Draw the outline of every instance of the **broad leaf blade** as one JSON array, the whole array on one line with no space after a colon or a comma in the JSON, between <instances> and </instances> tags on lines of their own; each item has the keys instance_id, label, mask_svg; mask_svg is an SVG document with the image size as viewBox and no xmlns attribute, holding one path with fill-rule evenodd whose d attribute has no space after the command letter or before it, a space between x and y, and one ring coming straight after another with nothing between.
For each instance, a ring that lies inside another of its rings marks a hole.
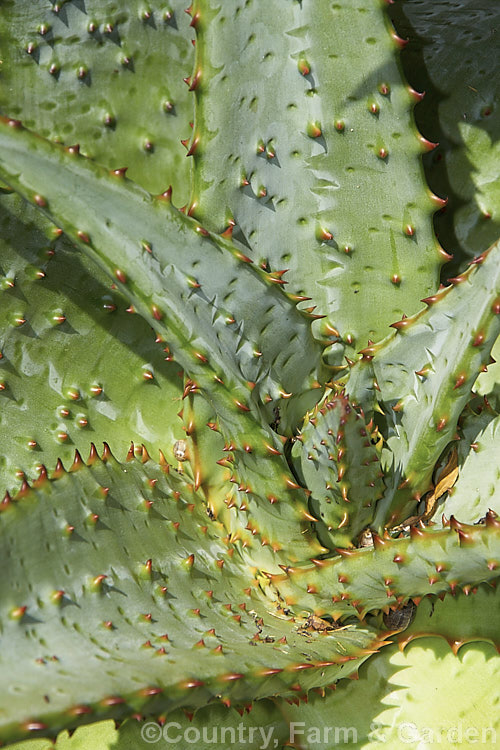
<instances>
[{"instance_id":1,"label":"broad leaf blade","mask_svg":"<svg viewBox=\"0 0 500 750\"><path fill-rule=\"evenodd\" d=\"M454 285L442 289L426 300L429 307L411 318L406 318L393 324L396 333L383 342L365 349L361 360L354 365L347 386L351 399L362 403L367 410L377 401L387 419L387 446L382 458L391 476L385 498L378 503L375 523L380 527L404 521L416 508L416 503L430 488L434 467L449 443L454 440L459 417L470 397L470 391L480 371L488 364L491 350L500 331L500 243L478 257L469 270L454 280Z\"/></svg>"},{"instance_id":2,"label":"broad leaf blade","mask_svg":"<svg viewBox=\"0 0 500 750\"><path fill-rule=\"evenodd\" d=\"M245 500L250 500L249 514L264 547L280 549L283 523L289 521L297 560L321 552L321 547L309 530L306 498L290 476L286 463L273 444L282 445L262 423L259 399L278 399L286 403L291 393L311 398L309 388L317 389L321 366L321 348L312 337L309 321L264 272L251 266L234 247L209 235L196 222L173 209L168 201L154 198L120 174L110 174L92 162L27 132L13 121L4 121L0 127L1 172L23 196L31 199L59 223L91 258L99 263L168 344L175 360L191 375L193 388L199 388L215 410L223 436L238 452L234 480ZM259 544L267 565L273 566L273 557ZM270 497L282 502L273 506Z\"/></svg>"},{"instance_id":3,"label":"broad leaf blade","mask_svg":"<svg viewBox=\"0 0 500 750\"><path fill-rule=\"evenodd\" d=\"M256 262L268 263L273 271L289 269L285 276L292 291L312 298L317 313L327 316L322 331L338 330L340 337L330 356L333 364L341 364L343 351L350 357L369 341L384 338L391 322L404 313L413 315L419 308L419 301L436 287L443 255L433 234L431 217L436 205L424 182L420 157L424 149L412 119L413 94L402 79L398 63L398 46L380 3L325 2L292 3L282 0L267 2L265 15L259 3L234 2L227 7L218 0L197 0L191 7L197 35L196 62L191 84L196 96L196 117L190 147L194 160L192 210L209 229L222 232L233 220L250 248L249 253Z\"/></svg>"},{"instance_id":4,"label":"broad leaf blade","mask_svg":"<svg viewBox=\"0 0 500 750\"><path fill-rule=\"evenodd\" d=\"M109 0L87 0L83 3L17 0L3 3L0 21L0 47L2 59L2 86L0 90L0 113L21 119L47 137L70 145L79 143L83 153L112 169L129 167L131 177L147 189L158 192L173 184L177 199L182 202L188 199L189 164L180 140L188 136L192 109L191 97L182 79L190 74L193 63L192 33L182 0L174 0L162 9L149 7L139 0L118 4Z\"/></svg>"},{"instance_id":5,"label":"broad leaf blade","mask_svg":"<svg viewBox=\"0 0 500 750\"><path fill-rule=\"evenodd\" d=\"M0 525L3 578L2 591L0 676L2 684L12 685L4 697L0 728L0 737L9 741L36 729L53 733L63 728L105 717L119 718L139 712L152 715L180 707L201 706L218 696L237 704L276 693L293 695L292 685L299 684L305 691L318 684L326 684L350 671L380 645L376 632L368 627L353 627L326 633L299 630L295 618L270 612L255 586L253 574L219 524L209 521L198 493L179 476L148 462L117 463L106 449L102 462L94 453L87 467L77 455L69 474L59 467L51 481L45 477L1 504ZM41 536L46 540L42 545L34 542Z\"/></svg>"},{"instance_id":6,"label":"broad leaf blade","mask_svg":"<svg viewBox=\"0 0 500 750\"><path fill-rule=\"evenodd\" d=\"M172 462L174 442L185 435L178 414L184 389L182 369L174 362L166 362L162 344L156 343L153 329L139 316L126 312L129 303L102 272L63 237L58 237L56 228L15 194L0 196L0 222L2 233L0 244L0 399L1 408L0 430L2 490L15 488L19 481L17 472L22 471L31 479L37 476L35 469L41 462L53 466L59 457L65 462L72 462L75 448L86 454L92 441L99 445L106 440L117 454L124 456L132 441L144 445L156 459L160 448Z\"/></svg>"}]
</instances>

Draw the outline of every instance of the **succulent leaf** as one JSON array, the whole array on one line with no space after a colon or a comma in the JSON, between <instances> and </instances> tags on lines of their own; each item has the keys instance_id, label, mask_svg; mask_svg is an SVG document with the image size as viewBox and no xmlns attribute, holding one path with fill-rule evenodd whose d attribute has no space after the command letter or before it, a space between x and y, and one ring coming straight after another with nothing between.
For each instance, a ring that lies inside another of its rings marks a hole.
<instances>
[{"instance_id":1,"label":"succulent leaf","mask_svg":"<svg viewBox=\"0 0 500 750\"><path fill-rule=\"evenodd\" d=\"M497 587L491 588L483 584L476 590L465 593L458 590L454 596L446 596L442 599L435 597L427 597L419 604L415 619L406 630L397 636L401 647L418 638L434 635L444 638L456 654L464 644L476 641L488 641L500 651L500 609L499 605L500 593Z\"/></svg>"},{"instance_id":2,"label":"succulent leaf","mask_svg":"<svg viewBox=\"0 0 500 750\"><path fill-rule=\"evenodd\" d=\"M464 422L462 429L463 437L459 444L459 455L463 462L460 468L458 479L445 506L445 513L453 514L469 523L476 523L490 510L500 514L500 491L499 487L500 469L498 462L498 452L500 440L500 416L485 409L479 416L469 415Z\"/></svg>"},{"instance_id":3,"label":"succulent leaf","mask_svg":"<svg viewBox=\"0 0 500 750\"><path fill-rule=\"evenodd\" d=\"M0 92L0 113L23 120L46 137L70 145L78 143L82 152L111 169L128 168L130 177L150 191L159 192L165 189L165 174L170 178L180 205L188 198L189 170L190 165L180 142L188 130L192 107L183 79L190 74L194 53L191 40L193 36L182 0L173 0L168 9L155 9L148 17L144 17L145 3L141 0L129 0L119 5L108 0L86 0L84 4L73 2L17 2L5 4L0 20L2 67L2 86Z\"/></svg>"},{"instance_id":4,"label":"succulent leaf","mask_svg":"<svg viewBox=\"0 0 500 750\"><path fill-rule=\"evenodd\" d=\"M322 543L331 549L349 546L356 542L361 531L370 525L373 519L376 501L382 496L384 486L379 458L371 440L370 432L362 415L355 410L344 395L327 394L321 403L307 416L304 427L292 450L296 468L306 487L311 491L310 506L312 514L323 522L316 527Z\"/></svg>"},{"instance_id":5,"label":"succulent leaf","mask_svg":"<svg viewBox=\"0 0 500 750\"><path fill-rule=\"evenodd\" d=\"M317 330L338 330L339 337L327 356L332 365L341 365L344 348L349 357L370 339L381 340L396 317L419 311L418 300L434 290L444 257L433 234L430 218L437 207L423 181L420 157L424 150L412 118L413 97L401 75L398 63L398 43L380 2L363 2L362 13L349 1L327 4L319 2L293 3L275 0L267 4L265 17L259 3L234 2L227 8L218 0L196 0L192 7L197 37L195 70L192 83L196 101L194 131L190 149L195 163L192 202L194 214L211 230L221 232L235 222L234 234L246 239L254 262L268 264L273 271L288 269L286 276L291 292L313 298L317 313L326 316Z\"/></svg>"},{"instance_id":6,"label":"succulent leaf","mask_svg":"<svg viewBox=\"0 0 500 750\"><path fill-rule=\"evenodd\" d=\"M190 7L139 0L5 0L0 15L0 391L0 686L0 743L33 736L17 750L115 750L132 750L155 741L192 747L330 748L348 742L365 748L495 743L500 647L497 583L500 566L500 509L497 497L499 377L488 356L500 340L500 243L484 251L498 235L498 187L494 0L400 3L378 0L267 0L194 0ZM447 250L454 253L447 289L437 283ZM203 731L225 727L230 736L210 738Z\"/></svg>"},{"instance_id":7,"label":"succulent leaf","mask_svg":"<svg viewBox=\"0 0 500 750\"><path fill-rule=\"evenodd\" d=\"M3 119L2 124L2 173L21 194L62 225L73 241L102 266L153 326L161 332L168 325L173 348L176 334L186 345L184 354L174 351L177 361L189 356L189 374L204 382L204 370L218 370L233 381L235 395L240 395L244 408L256 384L258 396L282 400L285 406L289 396L319 386L316 378L322 375L320 347L312 337L307 317L274 285L268 274L252 266L238 248L210 235L196 222L172 208L169 193L154 198L120 174L110 173L75 153L37 137L12 120ZM78 203L66 205L65 196L78 181ZM37 175L52 172L48 185ZM295 331L290 341L284 333L291 328ZM179 245L182 249L182 264L178 255ZM239 311L232 310L238 299ZM91 206L93 215L86 213Z\"/></svg>"},{"instance_id":8,"label":"succulent leaf","mask_svg":"<svg viewBox=\"0 0 500 750\"><path fill-rule=\"evenodd\" d=\"M382 643L375 629L352 626L338 631L318 632L303 628L290 616L278 616L266 610L248 568L219 524L210 523L196 490L173 471L136 460L119 465L106 447L101 460L94 452L87 466L77 454L69 473L58 465L51 480L45 474L31 486L24 485L16 496L6 498L1 506L2 567L8 574L2 580L2 641L10 646L0 656L1 682L13 688L4 698L0 732L2 740L13 740L38 727L53 734L62 728L100 718L122 718L133 713L156 714L168 709L203 705L217 696L237 704L275 693L294 695L295 684L305 691L348 674ZM41 545L26 545L25 540L39 534L41 528L48 541ZM37 587L25 574L25 570L38 570ZM275 648L283 637L288 647ZM52 560L65 560L55 567Z\"/></svg>"},{"instance_id":9,"label":"succulent leaf","mask_svg":"<svg viewBox=\"0 0 500 750\"><path fill-rule=\"evenodd\" d=\"M152 728L152 737L162 732L168 743L180 747L184 744L189 747L191 739L198 750L211 750L215 748L230 747L235 750L260 750L264 745L282 750L289 738L288 726L279 707L271 700L260 700L254 702L244 710L220 705L207 706L188 713L177 711L168 715L164 721ZM127 721L115 734L115 743L112 750L127 750L141 745L145 722Z\"/></svg>"},{"instance_id":10,"label":"succulent leaf","mask_svg":"<svg viewBox=\"0 0 500 750\"><path fill-rule=\"evenodd\" d=\"M362 619L369 611L401 607L411 598L419 599L426 595L452 592L460 587L471 588L484 582L493 581L498 577L500 562L500 522L492 515L486 515L486 525L465 525L452 518L445 529L413 528L409 537L398 539L374 537L374 547L349 550L337 550L342 553L334 558L315 560L313 566L299 566L284 568L281 575L270 576L271 584L266 593L285 604L313 612L318 616L327 614L337 619L358 613Z\"/></svg>"},{"instance_id":11,"label":"succulent leaf","mask_svg":"<svg viewBox=\"0 0 500 750\"><path fill-rule=\"evenodd\" d=\"M377 504L376 525L400 523L415 510L416 502L429 488L434 466L447 446L455 437L458 419L469 398L470 391L480 371L488 363L491 350L500 331L500 243L496 243L448 287L442 289L426 300L428 307L411 318L405 318L394 324L396 332L384 342L364 349L346 389L352 401L360 401L367 410L371 399L379 401L387 420L387 447L382 456L383 466L391 471L392 483L383 499Z\"/></svg>"},{"instance_id":12,"label":"succulent leaf","mask_svg":"<svg viewBox=\"0 0 500 750\"><path fill-rule=\"evenodd\" d=\"M488 401L497 412L500 408L500 362L497 361L500 359L500 336L494 344L492 351L492 361L486 371L481 372L474 386L474 392L486 397Z\"/></svg>"},{"instance_id":13,"label":"succulent leaf","mask_svg":"<svg viewBox=\"0 0 500 750\"><path fill-rule=\"evenodd\" d=\"M183 393L182 371L175 362L166 362L162 344L156 343L154 333L141 317L127 312L128 303L120 290L111 288L108 278L72 247L40 213L14 194L0 196L0 221L2 232L0 243L0 273L9 283L0 288L0 405L0 444L10 448L0 456L3 490L18 487L20 471L33 480L38 474L36 467L42 462L53 466L59 458L70 465L75 451L88 452L91 440L98 444L106 440L114 451L124 456L131 443L144 444L151 455L157 457L159 448L168 456L176 440L184 435L178 413ZM21 325L15 325L16 316L26 321Z\"/></svg>"},{"instance_id":14,"label":"succulent leaf","mask_svg":"<svg viewBox=\"0 0 500 750\"><path fill-rule=\"evenodd\" d=\"M276 398L286 402L288 393L305 393L308 386L320 397L317 378L321 350L312 337L308 320L266 277L266 273L249 267L236 248L201 231L198 223L173 209L168 201L155 199L121 175L110 174L90 161L39 138L9 119L0 123L1 172L24 197L34 200L45 183L44 210L57 219L72 239L111 276L119 269L126 277L120 288L168 344L176 361L188 371L192 388L199 388L214 407L226 442L235 444L239 459L234 479L242 494L263 545L279 549L279 526L288 517L296 561L323 551L309 529L310 520L304 493L297 486L275 444L281 445L270 429L252 419L252 414L260 418L258 394L263 397L268 388ZM238 298L240 325L228 322L230 303ZM66 210L66 195L77 181L79 198ZM190 282L189 269L204 283L198 287ZM182 248L182 268L177 265L179 244ZM291 339L286 332L291 325L295 331ZM247 444L253 447L251 454L242 447ZM290 496L292 502L278 502ZM86 213L91 205L93 214Z\"/></svg>"},{"instance_id":15,"label":"succulent leaf","mask_svg":"<svg viewBox=\"0 0 500 750\"><path fill-rule=\"evenodd\" d=\"M447 739L446 734L451 728L450 741L469 730L493 728L497 733L500 729L495 721L494 696L488 689L488 682L496 673L496 659L487 643L471 643L466 634L468 628L482 618L482 626L498 638L498 623L491 620L498 610L492 600L497 594L480 589L474 596L445 597L444 601L426 599L421 603L415 623L398 637L405 650L399 650L394 646L385 648L360 667L356 680L337 683L336 689L319 688L309 692L307 701L262 700L254 702L250 712L240 713L223 705L201 708L188 715L180 711L169 713L165 722L169 736L183 735L189 727L196 728L203 738L203 727L210 739L215 727L226 728L225 741L231 741L233 731L247 742L242 747L251 747L249 727L264 727L266 734L272 729L272 739L278 739L280 749L289 741L291 732L303 742L307 736L316 746L330 748L336 736L341 741L352 738L355 730L358 743L368 742L376 747L381 740L391 748L398 748L398 726L409 733L404 739L423 731ZM145 722L127 721L117 731L111 723L78 729L70 740L64 733L58 737L57 750L112 750L128 750L130 743L140 744ZM450 669L460 681L452 709L439 706L434 712L426 701L416 713L410 703L423 661L440 685L447 680ZM468 702L478 703L478 674L485 683L481 697L481 714L471 712ZM13 746L13 750L41 750L34 741ZM464 648L458 673L450 646L455 651ZM441 630L450 642L449 646L432 636L436 629ZM407 646L409 640L414 641L416 632L427 640ZM239 726L244 727L242 736L237 734ZM260 733L257 747L263 747ZM194 728L187 737L196 737ZM484 719L483 711L487 712L490 721ZM456 639L457 632L462 634L461 640Z\"/></svg>"},{"instance_id":16,"label":"succulent leaf","mask_svg":"<svg viewBox=\"0 0 500 750\"><path fill-rule=\"evenodd\" d=\"M66 730L60 733L55 744L56 750L132 750L145 744L171 744L181 749L195 743L197 750L212 750L219 747L228 746L235 750L261 750L264 745L282 750L289 737L289 730L279 706L273 700L258 700L240 710L220 704L215 704L192 711L177 710L156 719L149 717L144 720L131 719L124 722L118 727L111 721L104 721L88 726L79 727L70 737ZM12 750L54 750L51 741L29 740L11 745Z\"/></svg>"}]
</instances>

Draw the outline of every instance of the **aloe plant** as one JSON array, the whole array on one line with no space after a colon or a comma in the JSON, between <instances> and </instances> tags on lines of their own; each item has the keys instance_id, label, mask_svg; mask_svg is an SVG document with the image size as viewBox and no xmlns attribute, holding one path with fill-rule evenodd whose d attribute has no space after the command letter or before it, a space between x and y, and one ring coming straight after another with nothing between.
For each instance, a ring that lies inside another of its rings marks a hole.
<instances>
[{"instance_id":1,"label":"aloe plant","mask_svg":"<svg viewBox=\"0 0 500 750\"><path fill-rule=\"evenodd\" d=\"M195 0L185 14L181 2L7 2L0 16L1 76L0 425L1 473L0 741L28 750L93 748L122 750L147 744L208 747L418 746L418 742L497 741L500 608L496 588L500 563L498 369L487 369L500 334L500 253L495 155L495 86L486 45L466 36L466 54L453 40L467 2L449 4L456 16L449 28L416 2L392 8L377 0L230 2ZM494 3L475 20L490 29ZM461 96L465 72L469 75L465 118ZM430 106L422 101L417 85L430 87Z\"/></svg>"}]
</instances>

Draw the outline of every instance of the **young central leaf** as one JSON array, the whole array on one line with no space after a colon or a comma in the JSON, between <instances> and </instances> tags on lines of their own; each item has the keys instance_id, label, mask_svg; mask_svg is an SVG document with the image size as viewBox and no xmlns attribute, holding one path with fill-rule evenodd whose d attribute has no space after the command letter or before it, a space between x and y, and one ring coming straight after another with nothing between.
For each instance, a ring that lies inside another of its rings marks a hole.
<instances>
[{"instance_id":1,"label":"young central leaf","mask_svg":"<svg viewBox=\"0 0 500 750\"><path fill-rule=\"evenodd\" d=\"M318 526L318 534L323 544L329 548L350 546L362 530L372 522L376 500L381 497L384 487L379 459L370 438L369 429L363 418L343 395L335 396L327 395L326 399L307 417L305 425L292 451L297 471L311 492L310 505L312 513L322 521Z\"/></svg>"}]
</instances>

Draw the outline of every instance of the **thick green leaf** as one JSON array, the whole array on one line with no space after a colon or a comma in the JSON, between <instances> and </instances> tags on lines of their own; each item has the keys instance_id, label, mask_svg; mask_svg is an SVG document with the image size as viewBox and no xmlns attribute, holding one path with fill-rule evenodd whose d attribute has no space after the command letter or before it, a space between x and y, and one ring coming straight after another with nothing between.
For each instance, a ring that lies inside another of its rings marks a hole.
<instances>
[{"instance_id":1,"label":"thick green leaf","mask_svg":"<svg viewBox=\"0 0 500 750\"><path fill-rule=\"evenodd\" d=\"M306 565L285 568L281 575L269 576L269 585L263 590L271 599L300 607L306 612L342 618L357 613L363 618L369 611L395 609L407 603L410 598L418 599L428 594L442 594L452 592L461 587L468 592L472 587L498 578L500 563L500 521L487 514L486 525L465 525L453 519L442 529L421 529L413 527L408 538L393 539L374 536L374 547L338 551L342 554L334 558L314 560L312 566Z\"/></svg>"},{"instance_id":2,"label":"thick green leaf","mask_svg":"<svg viewBox=\"0 0 500 750\"><path fill-rule=\"evenodd\" d=\"M499 650L500 646L500 590L483 585L471 593L456 592L454 596L445 596L443 600L436 597L427 597L419 604L414 621L397 637L402 646L411 640L430 635L438 635L446 640L456 653L466 643L477 641L488 641Z\"/></svg>"},{"instance_id":3,"label":"thick green leaf","mask_svg":"<svg viewBox=\"0 0 500 750\"><path fill-rule=\"evenodd\" d=\"M271 276L249 264L234 247L207 234L197 223L172 208L168 200L155 199L120 174L111 174L94 163L35 136L11 120L0 125L0 171L24 197L31 199L60 224L88 255L116 279L120 287L171 348L174 359L191 375L191 387L200 389L217 414L219 429L238 455L234 477L238 491L228 485L228 493L242 492L238 504L249 508L267 565L274 564L265 547L281 549L281 524L288 518L295 560L317 554L323 549L309 531L308 514L304 493L295 484L282 457L276 454L282 445L260 420L259 398L286 401L293 394L316 398L321 349L312 337L308 318L275 285ZM76 200L67 203L68 192L74 192Z\"/></svg>"},{"instance_id":4,"label":"thick green leaf","mask_svg":"<svg viewBox=\"0 0 500 750\"><path fill-rule=\"evenodd\" d=\"M190 74L193 63L192 33L183 0L174 0L168 4L150 8L141 0L130 0L118 4L109 0L87 0L80 2L37 0L4 0L0 20L0 47L2 63L2 85L0 89L0 113L21 119L46 137L69 145L79 143L83 153L110 168L129 167L132 178L148 190L160 192L172 183L179 201L188 200L189 164L180 140L188 136L192 109L191 97L182 79Z\"/></svg>"},{"instance_id":5,"label":"thick green leaf","mask_svg":"<svg viewBox=\"0 0 500 750\"><path fill-rule=\"evenodd\" d=\"M475 523L485 516L486 512L491 509L500 515L500 490L499 486L500 470L498 459L500 448L500 416L486 409L478 416L472 413L467 416L462 427L462 438L459 444L459 456L462 461L457 482L453 488L444 508L446 514L452 514L468 523Z\"/></svg>"},{"instance_id":6,"label":"thick green leaf","mask_svg":"<svg viewBox=\"0 0 500 750\"><path fill-rule=\"evenodd\" d=\"M167 467L133 461L119 465L106 449L102 462L94 453L87 467L77 455L69 474L59 466L52 481L43 476L32 487L24 486L14 498L5 497L0 515L2 583L0 594L0 682L11 687L4 695L0 715L0 739L9 741L35 731L54 733L65 727L107 717L119 718L139 712L152 716L177 707L197 707L217 698L238 704L275 694L294 696L297 685L304 691L347 675L382 644L375 630L367 626L320 632L301 625L292 615L269 611L252 574L221 525L210 522L198 492ZM38 537L44 540L41 544L25 543Z\"/></svg>"},{"instance_id":7,"label":"thick green leaf","mask_svg":"<svg viewBox=\"0 0 500 750\"><path fill-rule=\"evenodd\" d=\"M262 748L283 748L289 739L288 725L279 708L280 701L263 700L255 702L244 711L240 711L220 705L207 706L187 715L179 711L168 715L162 724L129 722L120 729L116 746L108 750L134 750L144 742L143 738L149 731L152 737L161 736L165 738L161 743L167 747L172 746L180 748L194 746L199 750L221 750L226 747L235 750L262 750Z\"/></svg>"},{"instance_id":8,"label":"thick green leaf","mask_svg":"<svg viewBox=\"0 0 500 750\"><path fill-rule=\"evenodd\" d=\"M382 456L383 463L392 473L386 496L378 503L375 521L376 526L393 525L405 520L416 509L416 502L429 488L433 470L440 456L455 436L458 419L470 396L470 391L481 369L488 363L491 350L500 330L500 243L496 243L489 251L478 257L468 271L454 280L454 285L441 290L426 300L428 307L412 318L407 318L395 323L396 333L386 341L363 350L363 357L352 369L347 388L352 400L370 404L370 398L377 400L385 413L387 421L387 447Z\"/></svg>"},{"instance_id":9,"label":"thick green leaf","mask_svg":"<svg viewBox=\"0 0 500 750\"><path fill-rule=\"evenodd\" d=\"M142 715L116 728L109 722L58 735L63 750L136 750L146 743L143 726L179 721L182 749L204 725L274 729L277 749L290 744L289 721L322 733L295 737L297 747L318 748L348 743L363 748L494 743L498 672L498 597L481 582L496 583L500 562L498 520L488 514L486 528L451 522L452 528L413 529L410 539L374 538L375 548L323 555L310 522L313 499L296 487L284 457L303 420L323 395L322 346L330 366L384 333L396 318L419 311L418 299L435 291L441 254L431 229L432 198L423 184L410 102L419 98L402 83L398 57L378 0L303 1L196 0L189 11L197 36L197 62L187 88L193 33L179 3L96 0L5 0L0 13L1 111L68 145L80 141L83 152L117 173L111 176L28 135L0 124L1 152L17 190L55 218L81 248L100 260L109 281L63 239L50 236L50 225L13 196L3 196L0 260L0 446L2 482L12 486L12 470L32 467L71 449L106 436L121 453L130 438L162 450L179 464L153 466L139 445L134 452L147 462L118 465L108 454L84 468L78 456L69 475L58 466L55 481L41 480L1 504L0 665L0 718L8 738L27 735L26 719L37 737L108 716ZM369 348L350 372L350 388L385 438L384 467L398 457L375 523L378 529L411 511L458 435L459 484L444 506L447 515L461 494L459 518L476 521L495 497L496 415L469 393L477 368L485 365L494 329L482 314L500 298L489 298L498 269L486 260L480 292L471 289L470 277L413 322L407 320L372 360ZM430 44L408 44L408 81L429 91L416 113L422 134L443 144L425 157L433 191L450 195L449 210L436 218L439 237L458 265L495 239L497 190L495 92L493 0L476 9L472 0L398 2ZM450 643L430 637L374 655L355 681L340 680L380 647L383 611L425 595L413 624L397 637L399 643L436 631ZM194 160L196 191L184 218L122 178L121 166L146 189L183 188ZM325 341L313 342L309 319L294 308L304 292L328 319L312 325ZM498 410L498 383L493 369L474 386ZM190 97L196 108L191 159L181 158L179 138L189 136ZM361 626L338 629L333 621L369 611ZM353 498L360 497L355 463L343 472ZM104 392L90 399L85 390L94 371ZM240 740L205 741L201 732L196 745L221 748ZM204 233L229 228L233 243ZM69 435L60 445L53 439L57 429ZM146 323L123 308L140 308ZM50 262L37 251L56 249ZM54 365L63 380L49 379ZM70 419L56 410L69 404ZM167 95L176 108L163 111Z\"/></svg>"},{"instance_id":10,"label":"thick green leaf","mask_svg":"<svg viewBox=\"0 0 500 750\"><path fill-rule=\"evenodd\" d=\"M382 339L395 318L418 311L420 299L435 290L443 257L432 231L431 215L437 206L424 183L420 157L426 147L412 122L413 93L402 79L398 63L398 40L388 22L380 2L346 0L333 4L315 0L293 4L284 0L268 1L264 15L260 3L237 1L227 7L218 0L198 0L191 5L197 36L197 57L191 85L196 95L196 116L190 148L195 161L192 211L208 228L220 232L234 221L255 262L268 264L272 270L290 269L285 276L292 291L312 298L316 312L327 316L321 327L327 333L337 328L342 342L328 354L333 364L340 364L344 350L350 356L371 339Z\"/></svg>"},{"instance_id":11,"label":"thick green leaf","mask_svg":"<svg viewBox=\"0 0 500 750\"><path fill-rule=\"evenodd\" d=\"M500 336L495 343L492 350L492 358L494 362L488 366L487 371L480 374L474 386L474 391L479 394L487 397L488 400L497 411L500 409Z\"/></svg>"},{"instance_id":12,"label":"thick green leaf","mask_svg":"<svg viewBox=\"0 0 500 750\"><path fill-rule=\"evenodd\" d=\"M92 441L99 445L106 440L117 455L125 455L131 441L145 444L149 452L157 458L159 448L173 461L173 445L184 434L178 414L183 392L182 370L175 362L166 362L162 344L155 344L154 332L140 316L126 312L128 304L122 293L111 285L109 279L62 237L58 239L54 226L16 195L2 195L0 209L0 328L0 430L2 490L18 486L18 471L32 478L38 476L35 467L42 463L53 466L58 458L71 463L76 448L86 454ZM16 318L24 324L12 325Z\"/></svg>"},{"instance_id":13,"label":"thick green leaf","mask_svg":"<svg viewBox=\"0 0 500 750\"><path fill-rule=\"evenodd\" d=\"M311 491L310 506L312 513L323 522L317 525L318 533L323 544L331 549L338 547L347 547L357 543L359 534L373 522L376 501L382 496L384 487L379 457L372 443L368 428L362 414L357 412L343 394L338 395L328 392L315 410L306 415L304 426L292 449L294 465L305 486Z\"/></svg>"}]
</instances>

